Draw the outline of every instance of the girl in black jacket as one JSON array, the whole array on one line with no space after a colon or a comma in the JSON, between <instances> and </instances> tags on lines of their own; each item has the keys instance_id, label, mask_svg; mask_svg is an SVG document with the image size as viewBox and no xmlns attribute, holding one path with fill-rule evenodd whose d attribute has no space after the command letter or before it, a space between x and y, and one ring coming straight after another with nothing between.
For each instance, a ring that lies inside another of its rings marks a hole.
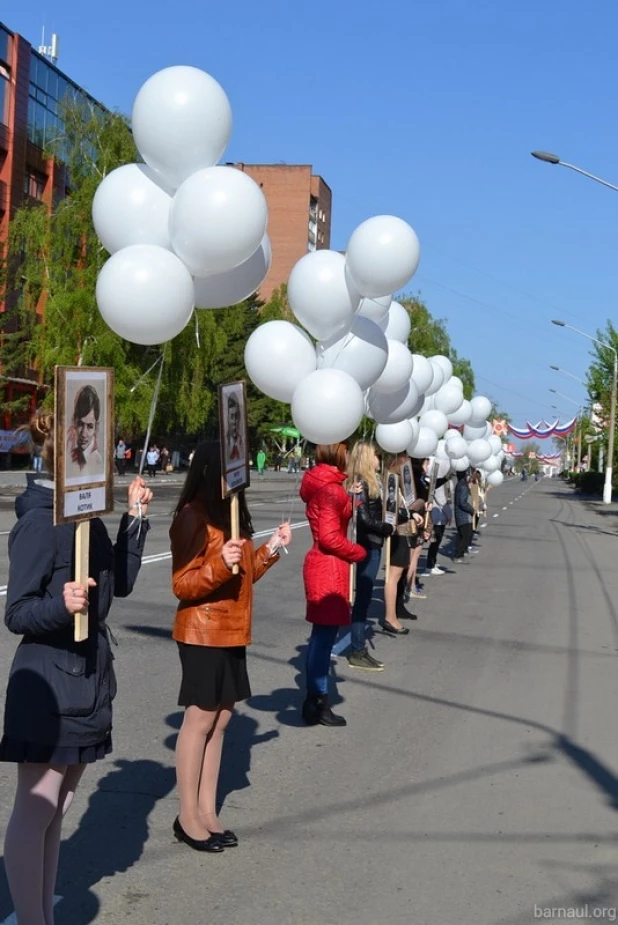
<instances>
[{"instance_id":1,"label":"girl in black jacket","mask_svg":"<svg viewBox=\"0 0 618 925\"><path fill-rule=\"evenodd\" d=\"M367 557L356 565L356 593L352 611L351 651L347 661L351 667L377 671L383 670L384 664L369 654L365 641L368 611L379 566L384 538L392 534L394 528L382 520L382 498L381 485L377 475L381 465L375 444L367 442L358 442L351 452L348 472L351 485L359 480L363 490L354 496L353 502L356 506L357 537L356 542L367 550Z\"/></svg>"},{"instance_id":2,"label":"girl in black jacket","mask_svg":"<svg viewBox=\"0 0 618 925\"><path fill-rule=\"evenodd\" d=\"M4 858L7 877L19 924L42 925L53 922L53 900L58 862L62 820L71 803L86 764L102 758L111 751L112 703L116 687L105 621L114 598L129 595L139 571L148 522L141 519L153 494L139 477L128 487L128 512L121 520L117 541L113 547L102 520L91 520L88 587L73 582L75 533L74 524L53 526L53 482L32 477L24 493L15 501L18 520L9 537L9 570L5 622L10 631L23 636L11 666L5 705L4 734L0 744L0 760L17 763L17 788L13 810L6 832ZM40 446L47 471L53 471L53 415L41 413L32 419L30 429L34 444ZM88 607L89 633L86 642L74 642L74 615Z\"/></svg>"}]
</instances>

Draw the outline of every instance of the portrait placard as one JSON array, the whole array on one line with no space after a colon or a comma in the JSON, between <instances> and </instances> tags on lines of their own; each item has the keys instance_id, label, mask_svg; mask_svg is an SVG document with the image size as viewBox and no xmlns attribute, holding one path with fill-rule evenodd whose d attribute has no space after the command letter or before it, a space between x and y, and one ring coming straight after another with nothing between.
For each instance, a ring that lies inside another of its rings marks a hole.
<instances>
[{"instance_id":1,"label":"portrait placard","mask_svg":"<svg viewBox=\"0 0 618 925\"><path fill-rule=\"evenodd\" d=\"M417 499L412 467L410 460L408 460L400 466L400 474L402 489L402 493L406 507L409 508Z\"/></svg>"},{"instance_id":2,"label":"portrait placard","mask_svg":"<svg viewBox=\"0 0 618 925\"><path fill-rule=\"evenodd\" d=\"M219 386L219 410L222 480L222 497L227 497L231 494L249 486L250 482L249 469L249 455L247 429L247 418L246 385L243 380Z\"/></svg>"},{"instance_id":3,"label":"portrait placard","mask_svg":"<svg viewBox=\"0 0 618 925\"><path fill-rule=\"evenodd\" d=\"M393 472L386 472L384 478L383 503L383 520L395 528L397 525L397 515L399 487L399 478L397 474Z\"/></svg>"},{"instance_id":4,"label":"portrait placard","mask_svg":"<svg viewBox=\"0 0 618 925\"><path fill-rule=\"evenodd\" d=\"M54 524L86 520L113 511L113 457L114 370L105 368L59 367L55 371L55 377Z\"/></svg>"}]
</instances>

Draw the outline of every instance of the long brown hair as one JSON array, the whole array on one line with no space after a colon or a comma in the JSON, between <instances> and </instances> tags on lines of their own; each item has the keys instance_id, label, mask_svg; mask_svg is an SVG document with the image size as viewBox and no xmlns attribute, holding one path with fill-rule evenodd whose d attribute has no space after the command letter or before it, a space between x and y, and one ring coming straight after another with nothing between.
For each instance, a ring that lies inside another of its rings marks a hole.
<instances>
[{"instance_id":1,"label":"long brown hair","mask_svg":"<svg viewBox=\"0 0 618 925\"><path fill-rule=\"evenodd\" d=\"M323 464L334 466L344 474L346 471L346 462L347 444L342 442L332 444L319 444L316 448L316 463Z\"/></svg>"},{"instance_id":2,"label":"long brown hair","mask_svg":"<svg viewBox=\"0 0 618 925\"><path fill-rule=\"evenodd\" d=\"M54 466L54 415L48 412L40 411L32 416L28 425L27 425L33 444L41 448L41 455L47 471L53 474Z\"/></svg>"},{"instance_id":3,"label":"long brown hair","mask_svg":"<svg viewBox=\"0 0 618 925\"><path fill-rule=\"evenodd\" d=\"M231 507L229 498L223 499L221 493L221 447L219 441L203 441L196 448L177 504L173 512L174 517L189 503L197 499L201 502L206 511L208 523L221 530L228 539L231 533ZM240 529L243 536L250 538L253 532L253 528L244 493L241 489L239 496Z\"/></svg>"}]
</instances>

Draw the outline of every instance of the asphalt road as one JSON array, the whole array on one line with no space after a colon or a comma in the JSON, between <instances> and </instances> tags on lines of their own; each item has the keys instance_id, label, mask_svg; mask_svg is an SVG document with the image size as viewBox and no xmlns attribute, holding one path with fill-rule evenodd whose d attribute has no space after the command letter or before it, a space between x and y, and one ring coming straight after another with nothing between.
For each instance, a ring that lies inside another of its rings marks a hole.
<instances>
[{"instance_id":1,"label":"asphalt road","mask_svg":"<svg viewBox=\"0 0 618 925\"><path fill-rule=\"evenodd\" d=\"M119 642L116 665L119 681L112 757L89 769L67 821L58 889L57 925L116 924L129 920L137 925L404 925L527 925L561 908L601 922L618 919L618 749L616 712L618 632L617 509L579 501L559 481L509 482L490 494L488 523L474 562L425 582L429 598L417 604L418 620L408 638L373 637L376 654L388 665L383 673L366 675L339 659L333 670L346 729L306 728L299 722L303 649L307 638L300 566L309 541L306 527L298 526L290 552L256 588L254 638L249 665L254 695L238 712L229 730L221 779L222 821L239 835L241 846L220 856L200 856L172 840L171 824L177 812L172 751L181 716L176 701L180 674L176 649L169 636L174 610L166 546L169 515L180 486L159 478L146 557L133 598L116 603L111 621ZM298 500L291 508L295 477L282 476L251 489L256 531L270 530L284 516L301 525L305 515ZM4 829L12 799L13 767L0 765L0 828ZM12 490L0 491L0 544L12 523ZM0 677L6 678L16 640L3 630ZM3 871L0 880L0 924L12 913ZM0 585L7 582L6 546L0 545Z\"/></svg>"}]
</instances>

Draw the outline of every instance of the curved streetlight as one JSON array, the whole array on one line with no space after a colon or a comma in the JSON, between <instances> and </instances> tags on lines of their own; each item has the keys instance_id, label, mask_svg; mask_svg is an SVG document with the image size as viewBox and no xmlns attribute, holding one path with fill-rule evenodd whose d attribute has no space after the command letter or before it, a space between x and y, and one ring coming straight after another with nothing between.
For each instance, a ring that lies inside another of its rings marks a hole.
<instances>
[{"instance_id":1,"label":"curved streetlight","mask_svg":"<svg viewBox=\"0 0 618 925\"><path fill-rule=\"evenodd\" d=\"M595 343L604 349L611 351L613 355L613 377L610 406L610 415L608 439L608 449L603 494L603 502L609 504L612 500L612 483L616 406L618 384L618 353L614 347L560 320L553 319L552 323L558 326L567 328Z\"/></svg>"},{"instance_id":2,"label":"curved streetlight","mask_svg":"<svg viewBox=\"0 0 618 925\"><path fill-rule=\"evenodd\" d=\"M559 156L552 153L537 150L531 152L531 155L537 159L550 164L559 165L572 170L585 176L613 190L618 192L618 187L610 182L603 179L575 165L562 161Z\"/></svg>"},{"instance_id":3,"label":"curved streetlight","mask_svg":"<svg viewBox=\"0 0 618 925\"><path fill-rule=\"evenodd\" d=\"M558 371L574 379L579 382L583 385L585 385L585 381L579 377L559 367L554 365L550 365L549 368L555 371Z\"/></svg>"}]
</instances>

